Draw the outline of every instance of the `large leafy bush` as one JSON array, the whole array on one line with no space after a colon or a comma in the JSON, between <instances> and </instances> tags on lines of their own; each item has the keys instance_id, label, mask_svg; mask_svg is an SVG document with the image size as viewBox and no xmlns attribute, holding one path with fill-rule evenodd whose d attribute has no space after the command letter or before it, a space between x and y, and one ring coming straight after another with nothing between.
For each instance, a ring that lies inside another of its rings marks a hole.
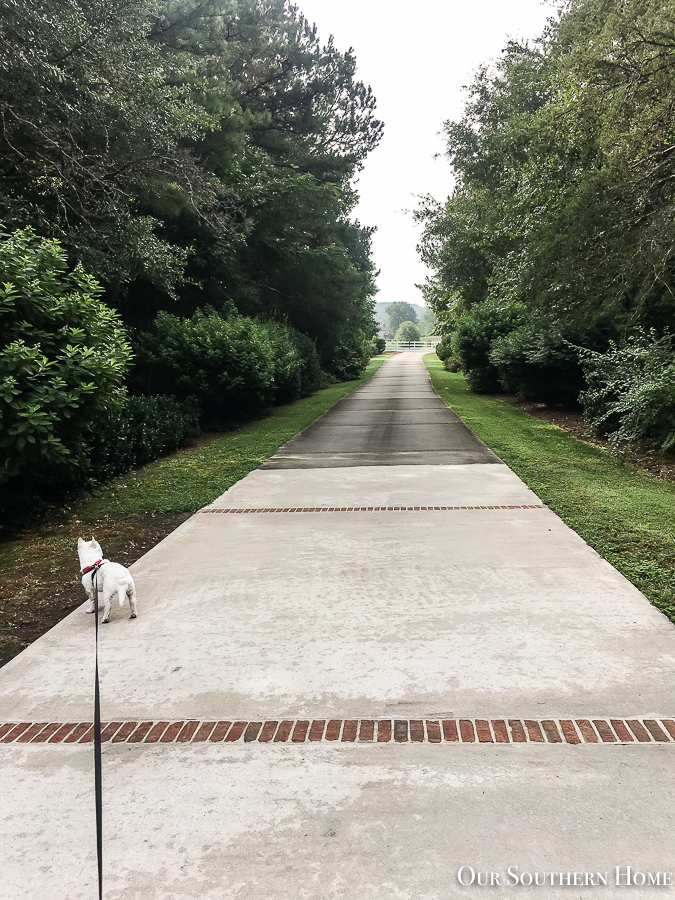
<instances>
[{"instance_id":1,"label":"large leafy bush","mask_svg":"<svg viewBox=\"0 0 675 900\"><path fill-rule=\"evenodd\" d=\"M443 364L444 368L448 371L455 373L462 370L461 360L456 356L452 344L452 333L444 336L442 340L436 345L435 350L436 354Z\"/></svg>"},{"instance_id":2,"label":"large leafy bush","mask_svg":"<svg viewBox=\"0 0 675 900\"><path fill-rule=\"evenodd\" d=\"M604 354L584 350L581 355L587 385L580 397L586 418L598 432L617 442L624 440L648 440L664 452L675 450L675 341L671 334L659 338L653 333L642 332L634 337L623 347L613 346Z\"/></svg>"},{"instance_id":3,"label":"large leafy bush","mask_svg":"<svg viewBox=\"0 0 675 900\"><path fill-rule=\"evenodd\" d=\"M130 361L130 347L117 314L100 301L101 287L79 267L69 273L65 253L58 241L40 238L29 228L0 238L0 483L68 482L77 480L87 468L85 432L105 421L111 410L121 406L124 399L123 377Z\"/></svg>"},{"instance_id":4,"label":"large leafy bush","mask_svg":"<svg viewBox=\"0 0 675 900\"><path fill-rule=\"evenodd\" d=\"M337 346L334 350L331 359L325 367L328 375L335 381L346 381L358 379L363 369L363 360L358 351L343 344Z\"/></svg>"},{"instance_id":5,"label":"large leafy bush","mask_svg":"<svg viewBox=\"0 0 675 900\"><path fill-rule=\"evenodd\" d=\"M576 402L584 385L584 377L578 353L578 345L593 350L604 350L608 345L609 327L602 323L591 326L582 326L577 323L551 323L531 319L513 331L494 340L489 356L491 362L497 367L501 384L506 391L530 400L538 400L549 403Z\"/></svg>"},{"instance_id":6,"label":"large leafy bush","mask_svg":"<svg viewBox=\"0 0 675 900\"><path fill-rule=\"evenodd\" d=\"M342 342L335 347L330 357L324 363L323 367L327 374L337 381L345 381L358 379L366 366L370 357L371 336L359 328L349 334L345 335Z\"/></svg>"},{"instance_id":7,"label":"large leafy bush","mask_svg":"<svg viewBox=\"0 0 675 900\"><path fill-rule=\"evenodd\" d=\"M191 318L180 318L163 311L158 314L152 330L139 336L137 342L138 372L135 376L136 384L149 393L170 393L181 399L193 396L199 402L203 424L217 425L239 417L251 415L276 402L285 402L310 393L318 387L320 371L317 353L313 342L290 327L279 323L258 321L235 313L225 316L209 308L195 312Z\"/></svg>"},{"instance_id":8,"label":"large leafy bush","mask_svg":"<svg viewBox=\"0 0 675 900\"><path fill-rule=\"evenodd\" d=\"M493 341L498 338L515 330L522 320L522 312L517 309L495 306L485 303L475 307L458 318L451 340L452 355L457 357L466 376L470 389L478 393L496 393L502 390L498 369L490 357ZM443 343L447 346L447 340Z\"/></svg>"},{"instance_id":9,"label":"large leafy bush","mask_svg":"<svg viewBox=\"0 0 675 900\"><path fill-rule=\"evenodd\" d=\"M310 394L320 387L321 371L318 356L314 342L307 336L284 324L271 322L264 325L273 354L274 367L273 374L274 402L279 403L288 402Z\"/></svg>"},{"instance_id":10,"label":"large leafy bush","mask_svg":"<svg viewBox=\"0 0 675 900\"><path fill-rule=\"evenodd\" d=\"M444 363L449 359L453 357L453 350L451 340L451 335L445 337L436 345L435 352L439 359Z\"/></svg>"}]
</instances>

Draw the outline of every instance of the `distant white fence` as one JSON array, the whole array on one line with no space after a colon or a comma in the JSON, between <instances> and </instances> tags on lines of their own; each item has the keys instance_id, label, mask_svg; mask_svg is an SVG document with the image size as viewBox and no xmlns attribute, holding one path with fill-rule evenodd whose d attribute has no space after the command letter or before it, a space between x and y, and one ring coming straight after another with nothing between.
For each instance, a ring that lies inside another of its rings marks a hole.
<instances>
[{"instance_id":1,"label":"distant white fence","mask_svg":"<svg viewBox=\"0 0 675 900\"><path fill-rule=\"evenodd\" d=\"M434 339L423 341L398 341L390 340L386 341L386 350L424 349L425 348L434 349L440 342L442 338L434 338Z\"/></svg>"}]
</instances>

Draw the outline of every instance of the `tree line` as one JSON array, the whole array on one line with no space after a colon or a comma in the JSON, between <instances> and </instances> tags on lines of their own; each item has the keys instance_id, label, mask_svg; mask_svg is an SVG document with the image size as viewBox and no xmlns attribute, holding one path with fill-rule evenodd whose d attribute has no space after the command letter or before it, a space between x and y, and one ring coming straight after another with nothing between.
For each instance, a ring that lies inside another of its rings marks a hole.
<instances>
[{"instance_id":1,"label":"tree line","mask_svg":"<svg viewBox=\"0 0 675 900\"><path fill-rule=\"evenodd\" d=\"M370 248L372 230L355 222L353 177L383 135L372 91L355 77L355 56L320 41L315 28L285 0L96 0L2 0L0 20L0 259L3 289L0 293L0 445L3 451L0 483L62 484L111 474L129 465L129 455L113 460L104 444L116 430L140 446L135 461L173 448L187 430L219 424L311 392L327 380L355 378L367 359L376 326L373 316L375 287Z\"/></svg>"},{"instance_id":2,"label":"tree line","mask_svg":"<svg viewBox=\"0 0 675 900\"><path fill-rule=\"evenodd\" d=\"M675 322L675 7L655 0L565 0L537 41L509 41L499 59L479 67L469 87L462 120L445 122L447 153L457 184L445 203L426 197L416 215L424 230L418 250L434 272L424 286L425 298L436 315L445 338L439 350L448 367L464 370L473 391L505 391L548 402L580 402L595 429L618 440L642 438L666 450L675 448L675 364L672 332Z\"/></svg>"}]
</instances>

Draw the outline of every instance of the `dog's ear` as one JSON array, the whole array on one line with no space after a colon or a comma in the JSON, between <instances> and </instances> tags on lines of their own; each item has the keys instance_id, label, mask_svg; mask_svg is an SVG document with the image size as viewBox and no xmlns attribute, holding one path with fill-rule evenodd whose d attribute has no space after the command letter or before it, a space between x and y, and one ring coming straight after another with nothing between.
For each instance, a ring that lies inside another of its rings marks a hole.
<instances>
[{"instance_id":1,"label":"dog's ear","mask_svg":"<svg viewBox=\"0 0 675 900\"><path fill-rule=\"evenodd\" d=\"M82 546L84 543L83 539L80 537L78 537L78 548Z\"/></svg>"}]
</instances>

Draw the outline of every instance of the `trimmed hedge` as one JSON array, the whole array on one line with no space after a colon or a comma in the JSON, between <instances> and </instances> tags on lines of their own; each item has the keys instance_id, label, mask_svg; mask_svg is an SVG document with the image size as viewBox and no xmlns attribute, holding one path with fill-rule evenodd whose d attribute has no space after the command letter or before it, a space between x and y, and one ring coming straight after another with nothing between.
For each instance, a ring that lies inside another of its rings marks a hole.
<instances>
[{"instance_id":1,"label":"trimmed hedge","mask_svg":"<svg viewBox=\"0 0 675 900\"><path fill-rule=\"evenodd\" d=\"M91 466L90 475L98 481L103 481L176 451L186 437L198 435L200 431L198 409L194 401L177 401L174 397L160 395L151 397L134 396L128 397L125 407L110 414L106 420L91 431L87 441Z\"/></svg>"}]
</instances>

